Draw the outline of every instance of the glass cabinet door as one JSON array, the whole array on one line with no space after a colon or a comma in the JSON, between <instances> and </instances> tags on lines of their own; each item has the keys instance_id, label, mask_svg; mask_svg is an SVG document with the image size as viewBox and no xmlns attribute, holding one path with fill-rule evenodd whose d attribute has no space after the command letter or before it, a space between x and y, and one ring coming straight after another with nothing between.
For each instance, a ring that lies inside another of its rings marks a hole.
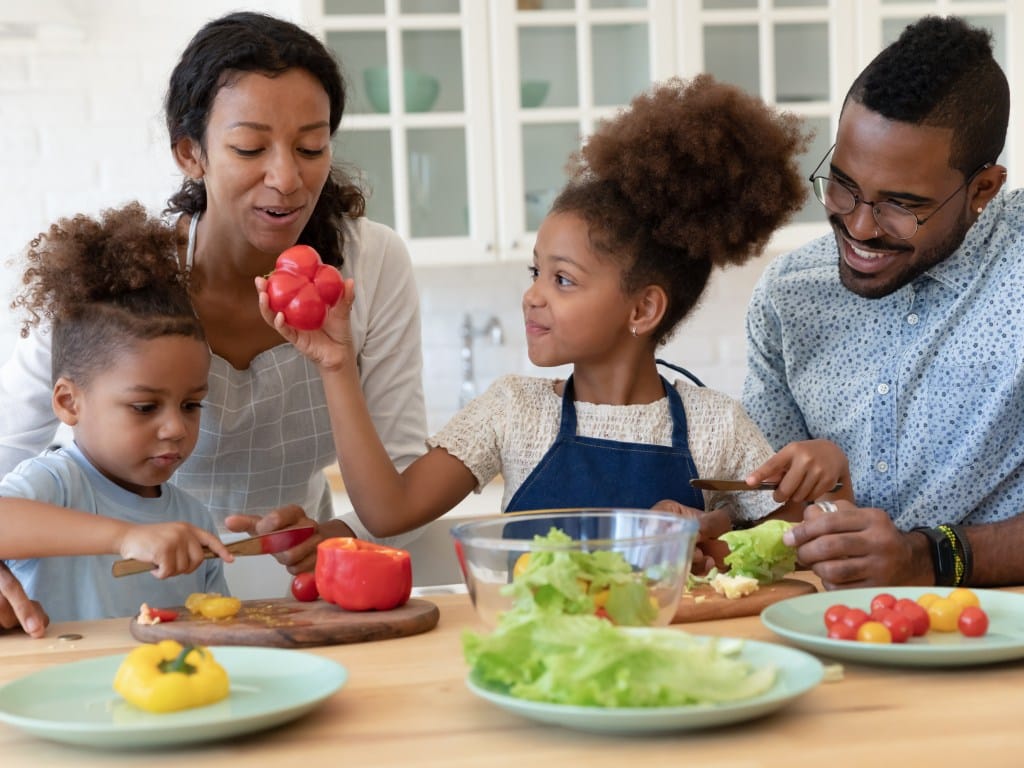
<instances>
[{"instance_id":1,"label":"glass cabinet door","mask_svg":"<svg viewBox=\"0 0 1024 768\"><path fill-rule=\"evenodd\" d=\"M367 193L367 216L394 228L404 237L418 262L440 259L457 260L486 250L486 241L493 241L494 198L482 168L470 168L470 158L489 157L491 152L486 92L467 53L487 27L484 4L462 0L322 0L320 23L326 43L340 61L349 91L345 117L335 140L335 160L359 174Z\"/></svg>"},{"instance_id":2,"label":"glass cabinet door","mask_svg":"<svg viewBox=\"0 0 1024 768\"><path fill-rule=\"evenodd\" d=\"M672 73L671 41L664 36L666 24L656 22L672 16L671 0L493 0L492 36L496 40L497 134L498 207L501 213L499 241L503 254L527 258L532 251L534 235L556 195L567 180L566 164L599 120L614 113L650 85L652 80Z\"/></svg>"}]
</instances>

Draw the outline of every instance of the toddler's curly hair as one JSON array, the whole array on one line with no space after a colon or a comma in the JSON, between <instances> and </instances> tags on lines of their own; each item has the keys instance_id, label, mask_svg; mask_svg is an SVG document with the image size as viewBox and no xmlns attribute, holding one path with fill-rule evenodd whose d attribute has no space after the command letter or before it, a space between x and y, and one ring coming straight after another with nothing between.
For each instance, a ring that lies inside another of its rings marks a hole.
<instances>
[{"instance_id":1,"label":"toddler's curly hair","mask_svg":"<svg viewBox=\"0 0 1024 768\"><path fill-rule=\"evenodd\" d=\"M170 335L182 335L205 341L205 335L190 301L187 276L179 267L178 252L182 239L171 225L147 213L141 204L134 202L123 207L104 210L98 219L81 214L61 219L31 241L27 251L28 265L21 280L25 287L10 306L28 312L21 329L22 336L45 321L52 325L52 381L64 375L84 386L95 372L108 367L139 341Z\"/></svg>"},{"instance_id":2,"label":"toddler's curly hair","mask_svg":"<svg viewBox=\"0 0 1024 768\"><path fill-rule=\"evenodd\" d=\"M634 98L627 110L601 125L570 162L570 181L553 203L552 212L572 212L587 222L591 247L599 254L616 260L623 265L623 289L627 294L652 283L662 286L668 295L668 308L654 335L655 343L663 343L699 300L713 267L742 263L761 252L771 234L799 208L807 194L796 156L806 150L810 137L797 116L776 111L756 97L703 73L688 82L675 77Z\"/></svg>"}]
</instances>

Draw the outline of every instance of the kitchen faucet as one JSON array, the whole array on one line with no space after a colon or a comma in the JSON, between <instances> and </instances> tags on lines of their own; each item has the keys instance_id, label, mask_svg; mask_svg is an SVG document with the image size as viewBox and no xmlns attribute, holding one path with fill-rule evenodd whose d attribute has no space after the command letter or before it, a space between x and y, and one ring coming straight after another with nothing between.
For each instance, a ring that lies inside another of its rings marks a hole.
<instances>
[{"instance_id":1,"label":"kitchen faucet","mask_svg":"<svg viewBox=\"0 0 1024 768\"><path fill-rule=\"evenodd\" d=\"M461 334L462 380L460 389L459 408L463 407L478 394L474 369L474 348L473 344L475 337L480 336L489 339L490 343L496 345L504 345L504 330L497 316L492 314L486 321L482 327L476 328L469 313L465 313L461 325Z\"/></svg>"}]
</instances>

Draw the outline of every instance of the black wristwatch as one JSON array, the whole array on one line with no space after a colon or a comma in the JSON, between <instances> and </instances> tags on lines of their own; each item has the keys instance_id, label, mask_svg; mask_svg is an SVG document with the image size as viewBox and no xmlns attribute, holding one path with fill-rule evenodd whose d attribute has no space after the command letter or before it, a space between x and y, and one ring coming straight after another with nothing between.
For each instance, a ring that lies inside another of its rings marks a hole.
<instances>
[{"instance_id":1,"label":"black wristwatch","mask_svg":"<svg viewBox=\"0 0 1024 768\"><path fill-rule=\"evenodd\" d=\"M933 563L935 586L956 586L959 582L957 571L957 554L954 544L946 534L937 528L919 527L912 530L924 534L930 542Z\"/></svg>"}]
</instances>

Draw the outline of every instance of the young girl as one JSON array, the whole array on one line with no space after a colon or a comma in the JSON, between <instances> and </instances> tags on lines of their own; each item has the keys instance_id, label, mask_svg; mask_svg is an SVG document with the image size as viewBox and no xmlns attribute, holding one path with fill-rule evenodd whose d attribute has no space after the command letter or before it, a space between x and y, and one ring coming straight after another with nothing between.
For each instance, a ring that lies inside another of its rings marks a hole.
<instances>
[{"instance_id":1,"label":"young girl","mask_svg":"<svg viewBox=\"0 0 1024 768\"><path fill-rule=\"evenodd\" d=\"M655 352L698 301L713 267L741 263L758 253L773 231L799 206L805 195L795 156L806 144L796 117L779 115L737 89L702 75L690 83L674 80L634 99L630 109L600 128L581 150L573 175L539 229L530 273L533 280L522 301L530 360L540 366L574 365L567 382L513 375L502 377L429 441L430 451L399 474L388 459L362 404L345 307L352 299L351 283L341 310L333 311L322 333L297 333L266 311L266 296L260 296L265 317L319 364L328 394L341 470L358 515L374 535L394 535L437 518L501 471L505 482L504 512L556 507L611 506L718 509L735 500L731 515L740 520L760 519L776 510L771 494L707 495L694 491L689 480L705 476L745 477L773 456L768 444L738 403L719 393L683 382L672 385L658 374ZM799 518L803 502L821 495L847 474L845 457L828 442L788 446L775 460L773 474L785 471L786 515Z\"/></svg>"},{"instance_id":2,"label":"young girl","mask_svg":"<svg viewBox=\"0 0 1024 768\"><path fill-rule=\"evenodd\" d=\"M52 405L58 418L73 429L74 444L22 462L0 482L0 555L32 599L43 600L51 620L62 621L134 615L143 601L158 605L179 605L193 592L227 592L220 559L204 560L204 545L229 562L232 558L216 535L212 516L198 501L166 482L195 447L202 401L207 391L210 354L177 265L177 237L173 229L150 217L139 204L105 212L99 221L82 216L60 221L31 243L24 280L27 287L13 304L30 312L22 332L43 320L52 325ZM158 581L143 575L114 579L110 569L117 556L154 562Z\"/></svg>"}]
</instances>

